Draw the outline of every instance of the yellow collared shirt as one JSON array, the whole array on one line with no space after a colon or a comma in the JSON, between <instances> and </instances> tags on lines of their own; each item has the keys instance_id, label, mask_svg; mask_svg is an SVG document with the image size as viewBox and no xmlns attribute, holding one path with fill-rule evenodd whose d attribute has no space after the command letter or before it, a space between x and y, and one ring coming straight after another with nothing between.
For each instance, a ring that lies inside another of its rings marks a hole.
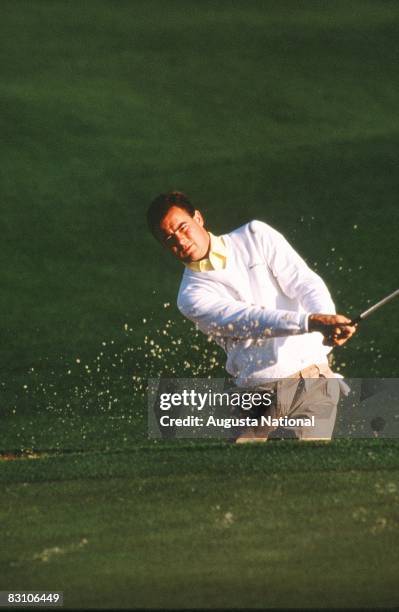
<instances>
[{"instance_id":1,"label":"yellow collared shirt","mask_svg":"<svg viewBox=\"0 0 399 612\"><path fill-rule=\"evenodd\" d=\"M223 238L215 236L209 232L210 240L210 248L208 257L204 259L186 264L185 265L191 270L198 272L217 270L223 269L226 267L227 255L227 250Z\"/></svg>"}]
</instances>

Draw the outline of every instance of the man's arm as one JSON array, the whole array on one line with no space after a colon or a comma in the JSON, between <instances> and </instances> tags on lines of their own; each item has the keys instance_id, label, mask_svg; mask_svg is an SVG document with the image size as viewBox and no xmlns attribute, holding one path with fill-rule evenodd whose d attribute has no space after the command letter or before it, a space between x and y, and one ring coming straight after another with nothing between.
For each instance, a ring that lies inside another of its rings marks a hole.
<instances>
[{"instance_id":1,"label":"man's arm","mask_svg":"<svg viewBox=\"0 0 399 612\"><path fill-rule=\"evenodd\" d=\"M264 307L225 297L220 294L210 285L205 282L192 282L184 287L179 293L177 305L182 314L197 324L198 328L206 334L217 336L246 339L247 338L285 336L306 333L306 314L292 311L280 310L271 310Z\"/></svg>"},{"instance_id":2,"label":"man's arm","mask_svg":"<svg viewBox=\"0 0 399 612\"><path fill-rule=\"evenodd\" d=\"M289 297L298 299L303 307L309 314L305 324L309 332L318 331L324 336L323 344L331 346L341 346L356 332L356 326L350 325L351 320L342 315L335 314L335 307L328 290L322 279L308 267L306 263L279 232L261 222L254 222L255 232L260 238L266 260L272 272L284 293Z\"/></svg>"},{"instance_id":3,"label":"man's arm","mask_svg":"<svg viewBox=\"0 0 399 612\"><path fill-rule=\"evenodd\" d=\"M352 336L356 329L352 326L342 324L351 323L349 319L340 315L310 314L307 322L308 314L289 311L267 309L261 306L253 305L237 300L225 298L206 286L194 284L188 284L179 294L177 305L182 314L195 323L203 333L215 336L245 339L254 337L265 338L294 335L315 331L322 333L324 337L324 344L331 346L341 346Z\"/></svg>"},{"instance_id":4,"label":"man's arm","mask_svg":"<svg viewBox=\"0 0 399 612\"><path fill-rule=\"evenodd\" d=\"M250 223L255 235L255 239L260 241L260 245L267 265L283 291L289 298L298 300L307 313L322 313L335 314L335 306L326 285L319 275L312 271L306 263L281 234L263 222L257 221Z\"/></svg>"}]
</instances>

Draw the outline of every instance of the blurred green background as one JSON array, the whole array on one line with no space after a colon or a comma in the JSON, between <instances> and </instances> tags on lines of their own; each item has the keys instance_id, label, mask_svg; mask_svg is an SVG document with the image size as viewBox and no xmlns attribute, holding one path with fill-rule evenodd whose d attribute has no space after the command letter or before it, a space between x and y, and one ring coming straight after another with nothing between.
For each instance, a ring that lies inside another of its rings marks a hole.
<instances>
[{"instance_id":1,"label":"blurred green background","mask_svg":"<svg viewBox=\"0 0 399 612\"><path fill-rule=\"evenodd\" d=\"M114 340L118 348L142 344L145 329L152 331L165 320L164 302L172 303L167 315L181 328L180 316L174 306L181 270L180 264L165 255L147 232L144 211L155 194L173 188L185 190L206 215L209 227L216 233L228 231L256 217L278 228L326 281L341 312L355 314L397 287L398 93L397 73L399 5L395 2L205 1L85 1L73 6L68 1L2 1L1 34L2 93L1 98L2 270L3 276L1 296L3 377L24 376L30 367L63 370L62 359L95 358L103 341ZM349 376L397 376L398 355L393 334L396 310L393 304L368 321L357 338L336 356ZM146 374L147 361L130 361L127 368ZM129 340L121 332L126 322L131 330Z\"/></svg>"}]
</instances>

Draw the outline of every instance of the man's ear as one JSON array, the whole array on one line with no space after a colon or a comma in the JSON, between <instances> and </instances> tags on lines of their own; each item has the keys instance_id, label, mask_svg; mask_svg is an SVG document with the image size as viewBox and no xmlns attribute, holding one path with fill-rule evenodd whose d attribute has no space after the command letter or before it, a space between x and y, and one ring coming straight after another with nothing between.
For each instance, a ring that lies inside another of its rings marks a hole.
<instances>
[{"instance_id":1,"label":"man's ear","mask_svg":"<svg viewBox=\"0 0 399 612\"><path fill-rule=\"evenodd\" d=\"M200 211L199 210L195 210L193 217L196 222L202 227L204 226L204 219Z\"/></svg>"}]
</instances>

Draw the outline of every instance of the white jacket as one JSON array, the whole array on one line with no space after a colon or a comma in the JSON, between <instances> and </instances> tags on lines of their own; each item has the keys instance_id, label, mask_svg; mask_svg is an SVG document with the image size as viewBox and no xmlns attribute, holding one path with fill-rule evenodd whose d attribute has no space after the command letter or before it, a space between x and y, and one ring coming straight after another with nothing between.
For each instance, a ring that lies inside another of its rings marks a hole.
<instances>
[{"instance_id":1,"label":"white jacket","mask_svg":"<svg viewBox=\"0 0 399 612\"><path fill-rule=\"evenodd\" d=\"M307 318L310 313L335 314L335 308L328 290L321 278L311 270L280 233L261 221L255 220L222 237L228 250L225 269L199 272L185 268L176 304L183 315L194 322L200 330L214 339L227 353L226 369L236 380L238 386L252 386L267 380L286 377L312 364L327 363L327 355L332 348L322 345L322 336L319 332L307 333Z\"/></svg>"}]
</instances>

